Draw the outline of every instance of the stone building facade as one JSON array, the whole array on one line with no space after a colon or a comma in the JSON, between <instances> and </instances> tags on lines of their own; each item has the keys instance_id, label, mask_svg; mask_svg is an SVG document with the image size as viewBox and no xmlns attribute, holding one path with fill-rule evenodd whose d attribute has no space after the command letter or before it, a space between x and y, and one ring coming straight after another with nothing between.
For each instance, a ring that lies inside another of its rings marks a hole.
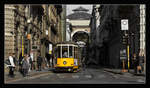
<instances>
[{"instance_id":1,"label":"stone building facade","mask_svg":"<svg viewBox=\"0 0 150 88\"><path fill-rule=\"evenodd\" d=\"M120 49L122 48L126 49L126 45L123 45L122 42L123 31L121 31L121 20L124 19L128 19L129 21L129 31L128 29L129 38L128 43L130 47L129 51L130 55L130 68L132 68L132 60L133 54L134 52L137 56L139 52L139 46L140 44L139 39L140 31L139 33L140 28L139 23L140 25L140 12L139 5L105 5L101 4L98 8L95 6L94 5L92 15L94 19L91 19L91 38L93 39L91 42L90 52L91 54L90 58L95 59L94 62L96 62L95 64L103 66L106 66L114 68L119 68L123 65L121 65L120 54ZM99 13L100 17L99 22L100 22L98 27L96 23L98 22L96 18L97 18L96 14ZM96 32L92 31L95 30ZM98 13L97 11L98 9ZM127 60L126 62L128 62Z\"/></svg>"},{"instance_id":2,"label":"stone building facade","mask_svg":"<svg viewBox=\"0 0 150 88\"><path fill-rule=\"evenodd\" d=\"M58 5L43 5L44 10L43 23L43 33L42 42L43 46L42 50L43 54L43 57L45 57L45 53L48 53L49 45L50 43L54 45L59 42L62 41L62 29L61 18L62 6Z\"/></svg>"},{"instance_id":3,"label":"stone building facade","mask_svg":"<svg viewBox=\"0 0 150 88\"><path fill-rule=\"evenodd\" d=\"M144 54L146 57L145 52L145 48L146 50L145 43L146 39L145 35L146 37L145 32L146 34L146 29L145 24L146 26L146 19L145 21L146 16L145 9L146 11L146 6L144 5L140 5L140 52Z\"/></svg>"},{"instance_id":4,"label":"stone building facade","mask_svg":"<svg viewBox=\"0 0 150 88\"><path fill-rule=\"evenodd\" d=\"M5 8L5 58L8 58L8 53L11 52L15 53L17 58L18 59L21 54L23 57L24 53L30 54L28 53L33 52L34 58L36 62L37 53L39 49L40 50L42 57L45 58L46 49L48 48L48 44L51 43L56 44L54 43L60 42L62 37L61 32L61 18L62 6L60 5L31 5L27 4L21 5L7 5L6 3Z\"/></svg>"},{"instance_id":5,"label":"stone building facade","mask_svg":"<svg viewBox=\"0 0 150 88\"><path fill-rule=\"evenodd\" d=\"M5 37L3 38L5 38L4 41L5 39L4 45L5 43L4 50L5 58L4 56L5 60L7 57L8 59L9 53L14 53L15 51L15 46L14 48L15 44L15 38L14 34L15 24L14 26L15 22L15 10L14 12L15 8L13 5L5 5L5 13L4 11L5 17L4 21L5 23L5 32L4 30L5 34L4 32Z\"/></svg>"},{"instance_id":6,"label":"stone building facade","mask_svg":"<svg viewBox=\"0 0 150 88\"><path fill-rule=\"evenodd\" d=\"M90 30L89 24L91 15L88 13L87 13L89 10L82 7L77 7L79 8L73 9L74 13L68 15L67 18L68 20L69 18L68 22L71 23L72 27L72 30L71 35L72 41L76 42L81 41L85 42L86 43L88 41Z\"/></svg>"},{"instance_id":7,"label":"stone building facade","mask_svg":"<svg viewBox=\"0 0 150 88\"><path fill-rule=\"evenodd\" d=\"M140 7L140 51L139 55L141 56L144 55L144 65L143 63L144 70L144 74L146 74L146 45L145 47L146 43L146 15L145 10L146 12L146 6L143 4L141 4Z\"/></svg>"}]
</instances>

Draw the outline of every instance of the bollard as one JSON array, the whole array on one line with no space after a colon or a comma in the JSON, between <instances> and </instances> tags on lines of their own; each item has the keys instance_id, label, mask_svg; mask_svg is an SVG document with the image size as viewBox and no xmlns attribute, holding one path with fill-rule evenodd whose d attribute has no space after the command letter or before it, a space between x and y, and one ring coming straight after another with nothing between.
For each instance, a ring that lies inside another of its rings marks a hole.
<instances>
[{"instance_id":1,"label":"bollard","mask_svg":"<svg viewBox=\"0 0 150 88\"><path fill-rule=\"evenodd\" d=\"M125 68L125 61L123 59L123 67L122 72L127 72L127 70Z\"/></svg>"}]
</instances>

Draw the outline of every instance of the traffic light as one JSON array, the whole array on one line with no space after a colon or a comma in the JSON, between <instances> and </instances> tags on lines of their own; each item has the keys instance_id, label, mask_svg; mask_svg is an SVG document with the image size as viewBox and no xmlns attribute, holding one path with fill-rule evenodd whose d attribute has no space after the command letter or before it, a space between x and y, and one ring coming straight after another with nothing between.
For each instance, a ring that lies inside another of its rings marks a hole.
<instances>
[{"instance_id":1,"label":"traffic light","mask_svg":"<svg viewBox=\"0 0 150 88\"><path fill-rule=\"evenodd\" d=\"M123 36L122 39L122 44L126 44L125 45L128 43L128 38L125 36Z\"/></svg>"}]
</instances>

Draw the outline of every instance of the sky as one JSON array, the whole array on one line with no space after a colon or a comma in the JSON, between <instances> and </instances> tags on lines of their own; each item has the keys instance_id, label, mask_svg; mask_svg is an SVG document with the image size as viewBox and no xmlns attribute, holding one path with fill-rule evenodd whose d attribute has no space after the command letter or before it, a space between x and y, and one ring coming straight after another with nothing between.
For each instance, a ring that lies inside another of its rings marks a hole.
<instances>
[{"instance_id":1,"label":"sky","mask_svg":"<svg viewBox=\"0 0 150 88\"><path fill-rule=\"evenodd\" d=\"M92 4L90 5L85 5L79 4L81 5L67 5L67 11L66 12L67 16L72 13L74 12L71 10L78 8L80 6L84 7L85 8L90 10L87 12L91 14L92 10Z\"/></svg>"}]
</instances>

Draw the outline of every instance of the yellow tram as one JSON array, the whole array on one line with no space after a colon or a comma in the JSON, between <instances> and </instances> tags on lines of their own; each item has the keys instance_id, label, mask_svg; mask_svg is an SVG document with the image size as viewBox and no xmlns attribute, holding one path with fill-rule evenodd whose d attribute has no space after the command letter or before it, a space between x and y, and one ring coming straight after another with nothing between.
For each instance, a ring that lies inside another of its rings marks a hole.
<instances>
[{"instance_id":1,"label":"yellow tram","mask_svg":"<svg viewBox=\"0 0 150 88\"><path fill-rule=\"evenodd\" d=\"M80 60L81 56L80 53L80 49L78 45L76 43L72 42L60 42L62 43L57 43L55 49L55 57L54 62L55 60L54 65L55 71L66 71L75 72L79 71L81 59Z\"/></svg>"}]
</instances>

